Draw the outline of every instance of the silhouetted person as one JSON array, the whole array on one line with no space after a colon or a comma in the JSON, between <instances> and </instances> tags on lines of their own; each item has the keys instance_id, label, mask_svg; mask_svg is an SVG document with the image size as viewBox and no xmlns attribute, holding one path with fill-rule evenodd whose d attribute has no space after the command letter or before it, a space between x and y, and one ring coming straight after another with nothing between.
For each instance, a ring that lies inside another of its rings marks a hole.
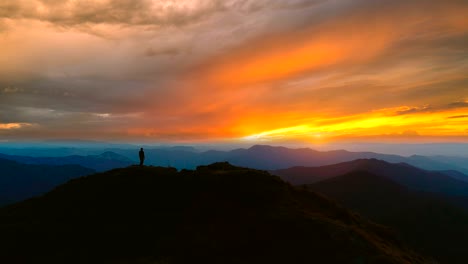
<instances>
[{"instance_id":1,"label":"silhouetted person","mask_svg":"<svg viewBox=\"0 0 468 264\"><path fill-rule=\"evenodd\" d=\"M140 166L143 166L144 160L145 160L145 156L143 148L141 148L139 152L140 164Z\"/></svg>"}]
</instances>

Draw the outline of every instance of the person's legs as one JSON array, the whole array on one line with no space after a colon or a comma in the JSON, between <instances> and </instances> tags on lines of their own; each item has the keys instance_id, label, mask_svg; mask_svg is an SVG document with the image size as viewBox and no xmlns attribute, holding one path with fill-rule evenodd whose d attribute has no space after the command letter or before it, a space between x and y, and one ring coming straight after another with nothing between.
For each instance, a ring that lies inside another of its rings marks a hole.
<instances>
[{"instance_id":1,"label":"person's legs","mask_svg":"<svg viewBox=\"0 0 468 264\"><path fill-rule=\"evenodd\" d=\"M143 161L145 160L141 159L140 160L140 166L143 166Z\"/></svg>"}]
</instances>

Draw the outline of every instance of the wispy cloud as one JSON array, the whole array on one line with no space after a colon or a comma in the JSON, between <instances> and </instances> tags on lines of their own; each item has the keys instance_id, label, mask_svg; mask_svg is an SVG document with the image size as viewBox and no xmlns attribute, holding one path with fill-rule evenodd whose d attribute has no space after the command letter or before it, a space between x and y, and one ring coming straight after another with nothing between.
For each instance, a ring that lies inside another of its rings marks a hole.
<instances>
[{"instance_id":1,"label":"wispy cloud","mask_svg":"<svg viewBox=\"0 0 468 264\"><path fill-rule=\"evenodd\" d=\"M449 119L453 119L464 118L468 118L468 115L459 115L455 116L451 116L447 118Z\"/></svg>"},{"instance_id":2,"label":"wispy cloud","mask_svg":"<svg viewBox=\"0 0 468 264\"><path fill-rule=\"evenodd\" d=\"M427 113L444 111L454 109L464 108L468 108L468 102L464 101L460 101L458 102L452 102L452 103L440 106L433 106L427 105L429 106L415 107L404 107L403 106L404 110L400 110L395 113L398 115L402 115L418 113Z\"/></svg>"},{"instance_id":3,"label":"wispy cloud","mask_svg":"<svg viewBox=\"0 0 468 264\"><path fill-rule=\"evenodd\" d=\"M21 128L34 126L34 124L28 123L0 123L0 130L10 130L21 129Z\"/></svg>"}]
</instances>

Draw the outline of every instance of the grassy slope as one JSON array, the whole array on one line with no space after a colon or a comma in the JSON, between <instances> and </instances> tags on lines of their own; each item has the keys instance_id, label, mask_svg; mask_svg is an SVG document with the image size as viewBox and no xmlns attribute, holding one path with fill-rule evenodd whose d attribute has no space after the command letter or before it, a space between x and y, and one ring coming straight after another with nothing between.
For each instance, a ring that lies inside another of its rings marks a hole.
<instances>
[{"instance_id":1,"label":"grassy slope","mask_svg":"<svg viewBox=\"0 0 468 264\"><path fill-rule=\"evenodd\" d=\"M420 252L435 257L443 263L467 263L466 246L468 242L468 212L461 208L452 205L445 200L427 193L414 192L383 177L364 171L357 171L313 184L308 186L309 190L319 192L358 212L374 221L387 225L397 230L403 239Z\"/></svg>"},{"instance_id":2,"label":"grassy slope","mask_svg":"<svg viewBox=\"0 0 468 264\"><path fill-rule=\"evenodd\" d=\"M157 167L132 167L110 171L74 180L41 197L0 209L0 263L246 263L428 263L425 259L417 255L403 246L389 229L369 222L348 210L338 206L332 201L310 192L298 190L265 172L234 167L226 163L218 163L191 171L178 172L174 169Z\"/></svg>"}]
</instances>

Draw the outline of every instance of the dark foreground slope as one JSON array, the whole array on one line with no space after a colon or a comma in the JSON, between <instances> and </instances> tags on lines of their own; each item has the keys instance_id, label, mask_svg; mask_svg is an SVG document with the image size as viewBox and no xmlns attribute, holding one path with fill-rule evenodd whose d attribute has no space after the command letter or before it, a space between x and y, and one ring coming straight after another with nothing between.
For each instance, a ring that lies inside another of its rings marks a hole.
<instances>
[{"instance_id":1,"label":"dark foreground slope","mask_svg":"<svg viewBox=\"0 0 468 264\"><path fill-rule=\"evenodd\" d=\"M309 189L323 194L338 201L348 207L377 222L391 227L398 231L402 238L414 248L426 255L434 257L442 263L468 263L468 256L465 251L468 244L468 212L461 208L452 205L444 199L431 194L412 191L384 177L376 175L366 171L356 171L350 173L310 185Z\"/></svg>"},{"instance_id":2,"label":"dark foreground slope","mask_svg":"<svg viewBox=\"0 0 468 264\"><path fill-rule=\"evenodd\" d=\"M265 172L234 167L226 163L219 163L208 166L200 167L195 171L178 172L174 169L157 167L133 167L119 169L74 180L41 197L0 209L0 263L428 263L425 259L416 255L399 243L389 229L368 222L357 215L316 194L298 190Z\"/></svg>"},{"instance_id":3,"label":"dark foreground slope","mask_svg":"<svg viewBox=\"0 0 468 264\"><path fill-rule=\"evenodd\" d=\"M70 179L94 173L96 171L77 165L63 165L59 166L22 164L14 161L2 159L0 157L0 206L25 199L42 194L51 190L55 187L66 182Z\"/></svg>"}]
</instances>

